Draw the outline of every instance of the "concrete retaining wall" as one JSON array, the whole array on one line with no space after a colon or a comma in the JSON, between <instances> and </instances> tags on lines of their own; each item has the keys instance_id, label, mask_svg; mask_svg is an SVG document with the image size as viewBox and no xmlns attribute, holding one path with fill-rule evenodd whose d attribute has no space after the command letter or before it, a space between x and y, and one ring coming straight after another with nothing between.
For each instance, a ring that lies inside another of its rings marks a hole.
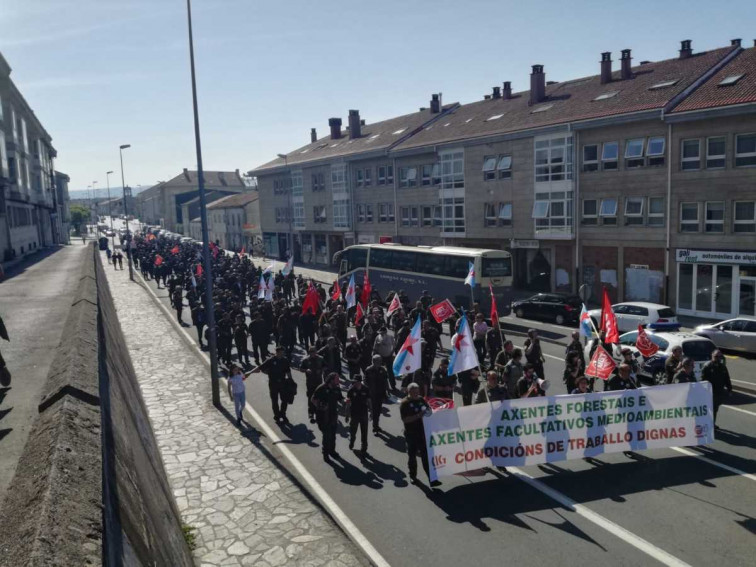
<instances>
[{"instance_id":1,"label":"concrete retaining wall","mask_svg":"<svg viewBox=\"0 0 756 567\"><path fill-rule=\"evenodd\" d=\"M0 566L43 565L192 565L191 554L183 537L179 515L174 502L96 248L92 243L92 252L83 263L79 285L39 405L40 414L35 422L0 514Z\"/></svg>"}]
</instances>

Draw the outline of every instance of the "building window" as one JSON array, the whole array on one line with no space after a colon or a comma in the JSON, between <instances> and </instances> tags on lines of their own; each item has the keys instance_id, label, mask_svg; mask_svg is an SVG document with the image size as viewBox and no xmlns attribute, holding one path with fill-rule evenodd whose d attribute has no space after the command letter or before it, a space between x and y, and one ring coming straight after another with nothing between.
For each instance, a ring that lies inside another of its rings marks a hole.
<instances>
[{"instance_id":1,"label":"building window","mask_svg":"<svg viewBox=\"0 0 756 567\"><path fill-rule=\"evenodd\" d=\"M625 151L625 168L633 168L642 167L644 164L644 150L645 138L641 138L637 139L626 140Z\"/></svg>"},{"instance_id":2,"label":"building window","mask_svg":"<svg viewBox=\"0 0 756 567\"><path fill-rule=\"evenodd\" d=\"M421 206L421 214L422 212L421 222L423 227L429 227L433 226L433 206Z\"/></svg>"},{"instance_id":3,"label":"building window","mask_svg":"<svg viewBox=\"0 0 756 567\"><path fill-rule=\"evenodd\" d=\"M314 192L321 191L325 190L324 174L320 173L311 175L312 190Z\"/></svg>"},{"instance_id":4,"label":"building window","mask_svg":"<svg viewBox=\"0 0 756 567\"><path fill-rule=\"evenodd\" d=\"M606 198L601 200L599 212L599 216L603 225L616 225L617 221L617 209L618 207L616 198Z\"/></svg>"},{"instance_id":5,"label":"building window","mask_svg":"<svg viewBox=\"0 0 756 567\"><path fill-rule=\"evenodd\" d=\"M756 232L756 202L750 201L745 202L735 202L734 207L734 214L733 233L752 233Z\"/></svg>"},{"instance_id":6,"label":"building window","mask_svg":"<svg viewBox=\"0 0 756 567\"><path fill-rule=\"evenodd\" d=\"M484 203L484 227L496 227L498 224L498 214L497 207L495 203Z\"/></svg>"},{"instance_id":7,"label":"building window","mask_svg":"<svg viewBox=\"0 0 756 567\"><path fill-rule=\"evenodd\" d=\"M625 225L643 225L643 212L645 199L642 197L627 197L625 203Z\"/></svg>"},{"instance_id":8,"label":"building window","mask_svg":"<svg viewBox=\"0 0 756 567\"><path fill-rule=\"evenodd\" d=\"M394 205L391 203L380 203L379 206L379 217L378 222L381 223L394 222Z\"/></svg>"},{"instance_id":9,"label":"building window","mask_svg":"<svg viewBox=\"0 0 756 567\"><path fill-rule=\"evenodd\" d=\"M401 217L400 215L401 221L401 226L407 227L410 226L410 208L408 207L401 207L400 209Z\"/></svg>"},{"instance_id":10,"label":"building window","mask_svg":"<svg viewBox=\"0 0 756 567\"><path fill-rule=\"evenodd\" d=\"M394 204L389 202L387 211L388 217L388 221L392 223L395 222L394 208Z\"/></svg>"},{"instance_id":11,"label":"building window","mask_svg":"<svg viewBox=\"0 0 756 567\"><path fill-rule=\"evenodd\" d=\"M371 204L366 204L365 207L365 222L372 223L373 221L373 205Z\"/></svg>"},{"instance_id":12,"label":"building window","mask_svg":"<svg viewBox=\"0 0 756 567\"><path fill-rule=\"evenodd\" d=\"M293 209L294 219L293 217L294 228L298 228L300 229L305 228L305 223L304 202L300 200L293 203Z\"/></svg>"},{"instance_id":13,"label":"building window","mask_svg":"<svg viewBox=\"0 0 756 567\"><path fill-rule=\"evenodd\" d=\"M720 169L725 167L726 157L725 159L726 145L726 141L724 136L706 138L707 140L706 169Z\"/></svg>"},{"instance_id":14,"label":"building window","mask_svg":"<svg viewBox=\"0 0 756 567\"><path fill-rule=\"evenodd\" d=\"M460 151L458 152L449 152L441 155L441 175L442 187L445 189L460 188L464 188L464 153Z\"/></svg>"},{"instance_id":15,"label":"building window","mask_svg":"<svg viewBox=\"0 0 756 567\"><path fill-rule=\"evenodd\" d=\"M572 180L572 136L561 137L541 140L536 140L535 145L535 182L547 182L568 180Z\"/></svg>"},{"instance_id":16,"label":"building window","mask_svg":"<svg viewBox=\"0 0 756 567\"><path fill-rule=\"evenodd\" d=\"M724 220L725 202L706 202L705 207L705 218L704 231L707 233L724 233Z\"/></svg>"},{"instance_id":17,"label":"building window","mask_svg":"<svg viewBox=\"0 0 756 567\"><path fill-rule=\"evenodd\" d=\"M367 187L371 186L372 182L372 169L373 168L369 167L364 169L364 186Z\"/></svg>"},{"instance_id":18,"label":"building window","mask_svg":"<svg viewBox=\"0 0 756 567\"><path fill-rule=\"evenodd\" d=\"M746 167L756 165L756 134L736 135L736 150L735 163L736 167Z\"/></svg>"},{"instance_id":19,"label":"building window","mask_svg":"<svg viewBox=\"0 0 756 567\"><path fill-rule=\"evenodd\" d=\"M430 186L432 182L432 172L433 166L429 164L422 166L421 173L422 177L421 178L421 186Z\"/></svg>"},{"instance_id":20,"label":"building window","mask_svg":"<svg viewBox=\"0 0 756 567\"><path fill-rule=\"evenodd\" d=\"M414 227L420 226L419 211L419 206L410 206L410 225Z\"/></svg>"},{"instance_id":21,"label":"building window","mask_svg":"<svg viewBox=\"0 0 756 567\"><path fill-rule=\"evenodd\" d=\"M377 184L380 185L385 185L386 183L386 166L379 166L378 169L377 180Z\"/></svg>"},{"instance_id":22,"label":"building window","mask_svg":"<svg viewBox=\"0 0 756 567\"><path fill-rule=\"evenodd\" d=\"M500 203L499 206L498 217L500 226L512 226L512 203Z\"/></svg>"},{"instance_id":23,"label":"building window","mask_svg":"<svg viewBox=\"0 0 756 567\"><path fill-rule=\"evenodd\" d=\"M512 164L512 157L509 155L504 155L499 158L497 166L497 170L499 179L510 179L512 176L511 166Z\"/></svg>"},{"instance_id":24,"label":"building window","mask_svg":"<svg viewBox=\"0 0 756 567\"><path fill-rule=\"evenodd\" d=\"M386 167L386 180L387 184L392 185L393 185L394 181L393 165L389 165L387 166Z\"/></svg>"},{"instance_id":25,"label":"building window","mask_svg":"<svg viewBox=\"0 0 756 567\"><path fill-rule=\"evenodd\" d=\"M432 167L431 175L432 179L432 186L439 186L441 183L441 172L440 174L441 169L439 163L434 163Z\"/></svg>"},{"instance_id":26,"label":"building window","mask_svg":"<svg viewBox=\"0 0 756 567\"><path fill-rule=\"evenodd\" d=\"M442 211L442 232L447 233L465 233L465 209L464 198L456 197L446 197L441 200Z\"/></svg>"},{"instance_id":27,"label":"building window","mask_svg":"<svg viewBox=\"0 0 756 567\"><path fill-rule=\"evenodd\" d=\"M681 163L681 168L683 171L696 170L700 169L700 140L696 139L682 140Z\"/></svg>"},{"instance_id":28,"label":"building window","mask_svg":"<svg viewBox=\"0 0 756 567\"><path fill-rule=\"evenodd\" d=\"M606 171L618 169L618 149L619 147L618 142L604 142L602 149L602 170Z\"/></svg>"},{"instance_id":29,"label":"building window","mask_svg":"<svg viewBox=\"0 0 756 567\"><path fill-rule=\"evenodd\" d=\"M537 220L542 219L547 219L549 212L549 201L535 201L533 207L532 218Z\"/></svg>"},{"instance_id":30,"label":"building window","mask_svg":"<svg viewBox=\"0 0 756 567\"><path fill-rule=\"evenodd\" d=\"M699 207L698 203L681 203L680 224L680 232L699 232Z\"/></svg>"},{"instance_id":31,"label":"building window","mask_svg":"<svg viewBox=\"0 0 756 567\"><path fill-rule=\"evenodd\" d=\"M363 187L364 183L364 174L362 169L357 169L356 172L356 187Z\"/></svg>"},{"instance_id":32,"label":"building window","mask_svg":"<svg viewBox=\"0 0 756 567\"><path fill-rule=\"evenodd\" d=\"M435 205L433 208L433 227L441 227L443 223L443 213L441 205Z\"/></svg>"},{"instance_id":33,"label":"building window","mask_svg":"<svg viewBox=\"0 0 756 567\"><path fill-rule=\"evenodd\" d=\"M417 169L414 167L400 167L399 170L399 186L403 188L412 187L416 186L417 176Z\"/></svg>"},{"instance_id":34,"label":"building window","mask_svg":"<svg viewBox=\"0 0 756 567\"><path fill-rule=\"evenodd\" d=\"M313 209L313 217L314 223L325 223L327 219L326 206L315 206Z\"/></svg>"},{"instance_id":35,"label":"building window","mask_svg":"<svg viewBox=\"0 0 756 567\"><path fill-rule=\"evenodd\" d=\"M291 175L290 181L292 190L292 197L302 197L303 193L303 178L301 170L292 170Z\"/></svg>"},{"instance_id":36,"label":"building window","mask_svg":"<svg viewBox=\"0 0 756 567\"><path fill-rule=\"evenodd\" d=\"M665 137L651 137L648 141L647 150L646 154L648 159L648 166L663 166L665 162Z\"/></svg>"},{"instance_id":37,"label":"building window","mask_svg":"<svg viewBox=\"0 0 756 567\"><path fill-rule=\"evenodd\" d=\"M597 208L598 204L597 200L593 199L584 199L582 205L582 225L598 225L598 212Z\"/></svg>"},{"instance_id":38,"label":"building window","mask_svg":"<svg viewBox=\"0 0 756 567\"><path fill-rule=\"evenodd\" d=\"M587 145L583 147L583 164L582 171L587 172L598 171L598 146L594 144L595 145Z\"/></svg>"},{"instance_id":39,"label":"building window","mask_svg":"<svg viewBox=\"0 0 756 567\"><path fill-rule=\"evenodd\" d=\"M483 168L482 168L484 180L487 181L496 179L496 174L497 156L486 156L484 159Z\"/></svg>"},{"instance_id":40,"label":"building window","mask_svg":"<svg viewBox=\"0 0 756 567\"><path fill-rule=\"evenodd\" d=\"M649 226L664 226L665 211L664 208L664 197L649 197L649 205L648 218L647 222Z\"/></svg>"},{"instance_id":41,"label":"building window","mask_svg":"<svg viewBox=\"0 0 756 567\"><path fill-rule=\"evenodd\" d=\"M363 223L365 222L365 205L361 204L357 204L357 212L358 222Z\"/></svg>"}]
</instances>

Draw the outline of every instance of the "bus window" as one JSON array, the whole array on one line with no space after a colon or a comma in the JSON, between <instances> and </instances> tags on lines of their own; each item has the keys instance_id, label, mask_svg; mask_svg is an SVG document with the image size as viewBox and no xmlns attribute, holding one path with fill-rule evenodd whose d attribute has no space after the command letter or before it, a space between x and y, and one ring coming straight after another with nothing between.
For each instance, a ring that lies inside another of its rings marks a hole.
<instances>
[{"instance_id":1,"label":"bus window","mask_svg":"<svg viewBox=\"0 0 756 567\"><path fill-rule=\"evenodd\" d=\"M392 250L388 249L372 248L370 255L370 267L388 269L392 269Z\"/></svg>"},{"instance_id":2,"label":"bus window","mask_svg":"<svg viewBox=\"0 0 756 567\"><path fill-rule=\"evenodd\" d=\"M463 256L454 256L450 255L445 257L444 268L444 276L464 279L467 275L469 271L469 264L471 260L467 257Z\"/></svg>"},{"instance_id":3,"label":"bus window","mask_svg":"<svg viewBox=\"0 0 756 567\"><path fill-rule=\"evenodd\" d=\"M363 248L353 248L348 250L346 255L348 263L346 271L352 271L361 268L365 268L367 264L367 249Z\"/></svg>"},{"instance_id":4,"label":"bus window","mask_svg":"<svg viewBox=\"0 0 756 567\"><path fill-rule=\"evenodd\" d=\"M414 272L416 269L416 265L417 253L408 251L394 250L392 256L392 269L410 272Z\"/></svg>"},{"instance_id":5,"label":"bus window","mask_svg":"<svg viewBox=\"0 0 756 567\"><path fill-rule=\"evenodd\" d=\"M511 257L488 257L484 256L482 259L482 277L508 277L512 275L511 268Z\"/></svg>"},{"instance_id":6,"label":"bus window","mask_svg":"<svg viewBox=\"0 0 756 567\"><path fill-rule=\"evenodd\" d=\"M418 273L433 275L445 275L443 258L436 254L421 252L417 252L417 265L416 269Z\"/></svg>"}]
</instances>

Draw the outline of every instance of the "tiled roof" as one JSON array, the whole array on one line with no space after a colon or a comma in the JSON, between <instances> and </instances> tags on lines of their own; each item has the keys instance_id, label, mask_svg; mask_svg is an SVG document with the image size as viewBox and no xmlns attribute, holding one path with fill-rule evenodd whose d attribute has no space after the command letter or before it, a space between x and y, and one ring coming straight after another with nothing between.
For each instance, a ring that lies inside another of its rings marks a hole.
<instances>
[{"instance_id":1,"label":"tiled roof","mask_svg":"<svg viewBox=\"0 0 756 567\"><path fill-rule=\"evenodd\" d=\"M231 195L217 200L207 206L208 209L233 208L242 207L253 201L257 200L259 196L257 190L252 192L249 192Z\"/></svg>"},{"instance_id":2,"label":"tiled roof","mask_svg":"<svg viewBox=\"0 0 756 567\"><path fill-rule=\"evenodd\" d=\"M747 103L756 101L756 48L750 48L744 50L715 74L674 109L673 113ZM725 78L743 75L738 81L729 86L719 86Z\"/></svg>"},{"instance_id":3,"label":"tiled roof","mask_svg":"<svg viewBox=\"0 0 756 567\"><path fill-rule=\"evenodd\" d=\"M529 91L514 93L511 99L490 99L462 105L447 116L395 147L395 151L511 132L565 123L662 108L735 48L729 47L698 53L686 59L679 58L634 66L631 79L621 80L619 69L613 73L611 83L601 84L600 75L546 85L546 99L541 103L529 106ZM652 88L667 81L675 81L671 85L661 88ZM616 93L602 100L594 100L604 93Z\"/></svg>"},{"instance_id":4,"label":"tiled roof","mask_svg":"<svg viewBox=\"0 0 756 567\"><path fill-rule=\"evenodd\" d=\"M224 187L245 188L245 186L235 171L210 171L204 170L203 175L206 188L216 188L220 189ZM181 173L170 180L161 184L163 186L177 186L196 185L198 178L196 170L189 170Z\"/></svg>"},{"instance_id":5,"label":"tiled roof","mask_svg":"<svg viewBox=\"0 0 756 567\"><path fill-rule=\"evenodd\" d=\"M349 131L343 130L341 138L332 139L330 135L286 154L286 159L278 158L255 169L251 173L276 167L282 167L287 165L302 164L322 159L346 156L385 149L417 130L430 121L438 117L442 113L433 113L428 109L374 123L367 123L361 126L361 134L359 138L349 139ZM444 110L454 106L457 104L444 105Z\"/></svg>"}]
</instances>

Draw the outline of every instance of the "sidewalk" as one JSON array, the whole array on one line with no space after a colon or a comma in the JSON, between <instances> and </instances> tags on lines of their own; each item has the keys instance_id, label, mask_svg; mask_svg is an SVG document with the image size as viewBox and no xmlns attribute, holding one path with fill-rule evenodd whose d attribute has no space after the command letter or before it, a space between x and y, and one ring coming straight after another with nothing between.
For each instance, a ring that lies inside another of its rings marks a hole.
<instances>
[{"instance_id":1,"label":"sidewalk","mask_svg":"<svg viewBox=\"0 0 756 567\"><path fill-rule=\"evenodd\" d=\"M204 363L184 341L142 285L129 282L127 270L115 271L106 265L105 269L121 325L183 523L196 529L195 559L198 565L254 565L263 567L280 565L333 566L367 565L366 559L332 520L311 498L281 462L280 452L260 431L248 425L241 429L234 426L233 404L222 387L221 393L222 411L212 407L209 374Z\"/></svg>"}]
</instances>

